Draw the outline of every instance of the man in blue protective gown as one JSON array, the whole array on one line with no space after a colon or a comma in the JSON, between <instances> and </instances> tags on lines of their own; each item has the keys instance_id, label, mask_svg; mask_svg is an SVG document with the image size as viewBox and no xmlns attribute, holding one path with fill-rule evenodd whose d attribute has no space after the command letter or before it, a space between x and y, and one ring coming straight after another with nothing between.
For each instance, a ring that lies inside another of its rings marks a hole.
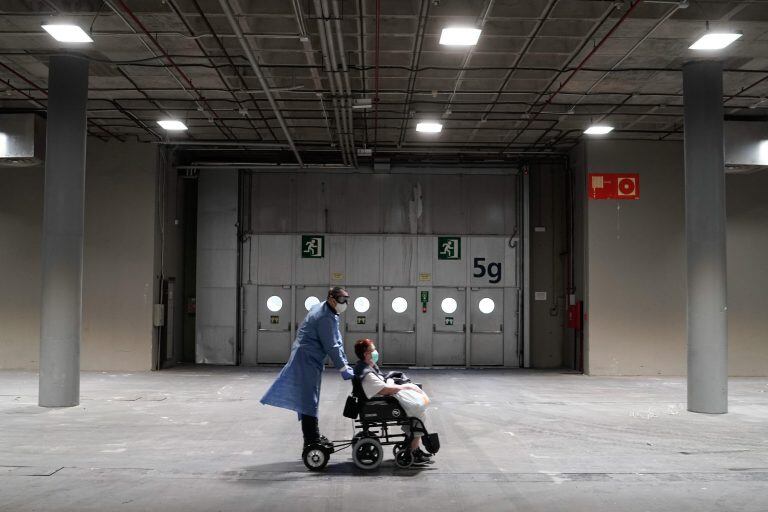
<instances>
[{"instance_id":1,"label":"man in blue protective gown","mask_svg":"<svg viewBox=\"0 0 768 512\"><path fill-rule=\"evenodd\" d=\"M302 425L305 446L312 443L319 443L332 446L329 440L320 434L318 423L318 410L321 381L325 357L329 356L334 366L345 380L353 378L353 371L348 365L339 328L339 315L346 310L349 295L345 289L338 287L329 289L327 300L312 307L299 327L288 362L283 368L275 381L261 399L261 403L291 410L297 412Z\"/></svg>"}]
</instances>

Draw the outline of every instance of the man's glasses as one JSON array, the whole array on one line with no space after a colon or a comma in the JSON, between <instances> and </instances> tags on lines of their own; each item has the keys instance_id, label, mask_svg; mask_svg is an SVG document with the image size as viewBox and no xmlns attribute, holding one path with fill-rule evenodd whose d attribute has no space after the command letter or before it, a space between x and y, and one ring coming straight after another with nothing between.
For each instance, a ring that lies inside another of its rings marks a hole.
<instances>
[{"instance_id":1,"label":"man's glasses","mask_svg":"<svg viewBox=\"0 0 768 512\"><path fill-rule=\"evenodd\" d=\"M347 304L349 299L349 296L341 296L337 297L334 297L334 299L337 303L342 304Z\"/></svg>"}]
</instances>

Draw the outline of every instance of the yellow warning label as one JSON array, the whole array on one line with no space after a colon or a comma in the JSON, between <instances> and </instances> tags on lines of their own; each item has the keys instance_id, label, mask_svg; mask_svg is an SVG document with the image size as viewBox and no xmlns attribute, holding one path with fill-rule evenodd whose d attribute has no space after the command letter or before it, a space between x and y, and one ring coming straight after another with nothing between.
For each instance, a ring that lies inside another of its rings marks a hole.
<instances>
[{"instance_id":1,"label":"yellow warning label","mask_svg":"<svg viewBox=\"0 0 768 512\"><path fill-rule=\"evenodd\" d=\"M332 278L334 281L338 281L343 280L344 276L344 274L343 273L335 272L333 273L332 274Z\"/></svg>"},{"instance_id":2,"label":"yellow warning label","mask_svg":"<svg viewBox=\"0 0 768 512\"><path fill-rule=\"evenodd\" d=\"M431 281L432 277L431 278L431 273L420 273L419 276L419 281L423 281L421 282L427 281Z\"/></svg>"}]
</instances>

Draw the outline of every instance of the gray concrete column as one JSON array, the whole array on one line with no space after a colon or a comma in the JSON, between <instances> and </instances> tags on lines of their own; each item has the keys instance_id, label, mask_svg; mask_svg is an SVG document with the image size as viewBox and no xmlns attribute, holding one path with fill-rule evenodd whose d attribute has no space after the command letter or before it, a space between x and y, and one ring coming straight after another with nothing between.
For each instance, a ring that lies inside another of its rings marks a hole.
<instances>
[{"instance_id":1,"label":"gray concrete column","mask_svg":"<svg viewBox=\"0 0 768 512\"><path fill-rule=\"evenodd\" d=\"M88 60L71 56L55 56L50 59L49 72L49 90L44 187L44 202L42 248L42 300L39 393L39 405L45 407L74 406L79 404L80 343L81 335L84 202L86 135L86 107L88 87Z\"/></svg>"},{"instance_id":2,"label":"gray concrete column","mask_svg":"<svg viewBox=\"0 0 768 512\"><path fill-rule=\"evenodd\" d=\"M687 306L688 352L687 385L689 411L704 413L726 413L728 368L727 351L726 272L726 229L723 124L724 115L723 104L722 65L719 61L688 62L683 68L684 102L686 251L687 267Z\"/></svg>"}]
</instances>

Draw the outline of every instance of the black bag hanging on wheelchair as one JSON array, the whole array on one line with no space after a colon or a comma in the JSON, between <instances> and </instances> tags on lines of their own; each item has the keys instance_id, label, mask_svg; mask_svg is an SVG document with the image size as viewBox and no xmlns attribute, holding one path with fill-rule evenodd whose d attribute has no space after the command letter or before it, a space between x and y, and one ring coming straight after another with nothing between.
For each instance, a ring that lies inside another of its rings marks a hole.
<instances>
[{"instance_id":1,"label":"black bag hanging on wheelchair","mask_svg":"<svg viewBox=\"0 0 768 512\"><path fill-rule=\"evenodd\" d=\"M353 395L349 395L346 401L343 412L344 417L352 419L356 419L359 413L359 409L360 405L358 398Z\"/></svg>"}]
</instances>

